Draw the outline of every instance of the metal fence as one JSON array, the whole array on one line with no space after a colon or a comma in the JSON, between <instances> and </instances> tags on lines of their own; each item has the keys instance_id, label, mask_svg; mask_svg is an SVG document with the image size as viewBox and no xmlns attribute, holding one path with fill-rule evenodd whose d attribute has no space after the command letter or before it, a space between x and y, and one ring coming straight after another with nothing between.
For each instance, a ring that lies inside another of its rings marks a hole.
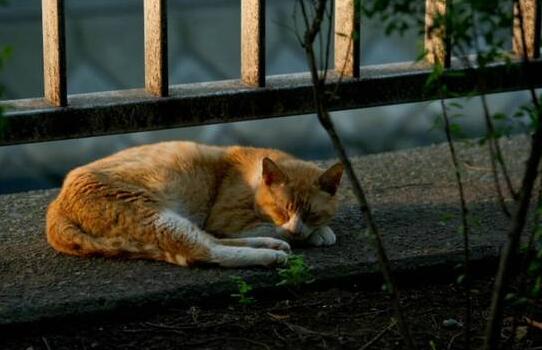
<instances>
[{"instance_id":1,"label":"metal fence","mask_svg":"<svg viewBox=\"0 0 542 350\"><path fill-rule=\"evenodd\" d=\"M144 0L145 88L72 95L67 95L64 0L42 0L44 91L44 98L5 101L1 103L8 108L0 137L0 145L25 143L178 127L313 113L311 80L308 73L267 76L265 72L265 0L241 0L241 79L234 80L174 85L168 85L167 40L167 13L166 0ZM450 69L464 72L450 80L449 85L455 96L470 93L477 88L475 76L484 80L484 93L490 93L523 89L542 85L542 62L539 58L540 36L540 8L537 0L519 0L522 5L527 50L531 63L527 73L519 62L493 64L480 72L475 72L458 60L451 57L449 44L443 35L430 35L433 17L447 10L447 0L426 0L426 29L425 46L430 49L427 62L417 63L408 62L360 67L359 35L354 35L357 30L363 32L356 0L334 0L335 31L334 42L335 68L329 74L328 84L339 84L337 92L339 98L331 100L331 110L340 110L434 99L440 97L426 91L425 83L431 71L431 65L437 61L445 63ZM517 19L513 29L513 50L517 57L524 52Z\"/></svg>"}]
</instances>

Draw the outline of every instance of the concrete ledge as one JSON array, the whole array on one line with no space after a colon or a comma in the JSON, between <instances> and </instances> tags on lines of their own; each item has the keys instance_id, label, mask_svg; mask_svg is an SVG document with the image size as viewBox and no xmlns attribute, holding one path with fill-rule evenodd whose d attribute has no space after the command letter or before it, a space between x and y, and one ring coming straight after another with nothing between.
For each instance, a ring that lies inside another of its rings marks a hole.
<instances>
[{"instance_id":1,"label":"concrete ledge","mask_svg":"<svg viewBox=\"0 0 542 350\"><path fill-rule=\"evenodd\" d=\"M85 259L64 256L56 253L47 245L44 235L44 219L46 206L57 193L57 189L0 196L0 327L61 317L79 316L146 306L158 307L201 300L209 296L228 295L235 289L230 277L238 274L258 288L272 288L278 280L277 272L266 269L246 269L228 270L216 268L188 269L158 262L103 259L99 258ZM462 239L457 230L460 222L457 193L446 144L432 147L356 158L354 164L367 190L395 270L401 272L415 271L421 268L442 267L448 274L454 274L453 267L461 261ZM369 238L363 234L365 228L346 180L341 188L342 206L332 225L338 235L338 244L334 247L298 249L294 252L304 254L317 280L321 282L340 279L356 278L361 285L366 278L377 274L376 257ZM464 165L468 203L477 223L473 228L472 241L473 259L477 261L495 260L505 239L509 223L495 204L494 190L486 148L465 145L459 148ZM521 177L524 160L528 153L528 140L524 137L517 137L502 142L513 180L517 183Z\"/></svg>"}]
</instances>

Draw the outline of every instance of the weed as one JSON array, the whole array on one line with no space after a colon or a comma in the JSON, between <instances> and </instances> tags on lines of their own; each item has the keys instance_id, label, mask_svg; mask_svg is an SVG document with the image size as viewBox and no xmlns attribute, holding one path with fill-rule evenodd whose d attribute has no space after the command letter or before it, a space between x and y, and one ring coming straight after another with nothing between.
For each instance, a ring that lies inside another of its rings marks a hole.
<instances>
[{"instance_id":1,"label":"weed","mask_svg":"<svg viewBox=\"0 0 542 350\"><path fill-rule=\"evenodd\" d=\"M281 279L276 285L279 286L285 285L292 286L297 286L310 283L314 281L310 268L306 263L303 255L291 255L288 260L288 266L285 268L279 268L278 273Z\"/></svg>"},{"instance_id":2,"label":"weed","mask_svg":"<svg viewBox=\"0 0 542 350\"><path fill-rule=\"evenodd\" d=\"M242 277L238 276L232 276L231 278L236 285L238 292L230 295L234 298L236 298L238 303L244 305L252 304L256 301L253 297L249 295L253 289L252 285L246 282Z\"/></svg>"}]
</instances>

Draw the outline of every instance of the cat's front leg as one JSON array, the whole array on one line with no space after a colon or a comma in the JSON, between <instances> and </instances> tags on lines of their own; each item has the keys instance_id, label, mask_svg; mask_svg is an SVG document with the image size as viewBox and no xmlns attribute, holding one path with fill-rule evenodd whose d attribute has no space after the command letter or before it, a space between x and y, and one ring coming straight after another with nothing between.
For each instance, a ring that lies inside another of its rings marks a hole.
<instances>
[{"instance_id":1,"label":"cat's front leg","mask_svg":"<svg viewBox=\"0 0 542 350\"><path fill-rule=\"evenodd\" d=\"M328 226L322 226L311 233L306 242L311 245L316 246L328 246L336 244L336 236L332 229Z\"/></svg>"},{"instance_id":2,"label":"cat's front leg","mask_svg":"<svg viewBox=\"0 0 542 350\"><path fill-rule=\"evenodd\" d=\"M259 223L240 232L235 236L240 237L269 237L277 239L280 239L284 241L289 241L288 231L271 223Z\"/></svg>"}]
</instances>

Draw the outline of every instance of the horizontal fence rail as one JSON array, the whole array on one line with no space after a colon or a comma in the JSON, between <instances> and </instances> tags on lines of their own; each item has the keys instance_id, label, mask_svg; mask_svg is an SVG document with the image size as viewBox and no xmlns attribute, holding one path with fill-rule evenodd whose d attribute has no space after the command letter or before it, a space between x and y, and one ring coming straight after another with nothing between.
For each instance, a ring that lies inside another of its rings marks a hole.
<instances>
[{"instance_id":1,"label":"horizontal fence rail","mask_svg":"<svg viewBox=\"0 0 542 350\"><path fill-rule=\"evenodd\" d=\"M52 107L41 98L5 101L11 107L6 117L5 129L0 139L0 145L114 134L130 132L258 119L311 113L315 112L312 96L311 78L308 72L281 76L267 76L266 88L255 89L246 86L239 80L234 80L170 86L170 97L160 98L150 96L142 89L74 95L69 97L69 107L61 108ZM410 62L362 67L360 71L361 79L343 78L337 91L338 98L332 100L330 106L332 111L429 100L441 97L426 91L425 85L432 68L427 64L414 64ZM486 93L490 93L526 89L531 83L538 87L542 86L542 60L532 60L527 74L519 62L508 64L494 64L481 71L463 68L459 62L452 62L452 69L463 74L451 76L448 85L454 96L471 94L479 77L484 79ZM330 74L329 85L339 79L336 74Z\"/></svg>"},{"instance_id":2,"label":"horizontal fence rail","mask_svg":"<svg viewBox=\"0 0 542 350\"><path fill-rule=\"evenodd\" d=\"M291 74L282 76L265 76L265 0L241 0L241 54L240 79L170 86L168 82L167 23L167 0L141 0L144 6L145 88L139 89L75 95L67 96L64 0L42 0L44 91L44 97L0 102L8 110L0 123L0 145L5 145L132 132L314 113L312 83L308 73ZM513 51L516 57L523 57L526 52L530 62L497 63L477 71L474 58L467 62L451 56L452 49L445 24L434 20L450 9L451 0L425 0L425 48L428 54L425 63L400 63L360 67L360 36L363 32L360 16L359 2L354 0L334 0L334 69L327 75L329 84L338 84L337 95L329 102L332 111L470 95L477 90L476 82L484 80L484 90L477 93L494 93L542 86L542 62L539 57L540 47L540 4L538 0L518 0L514 8ZM426 91L425 84L431 73L433 64L441 64L455 71L447 83L450 95L442 96Z\"/></svg>"}]
</instances>

